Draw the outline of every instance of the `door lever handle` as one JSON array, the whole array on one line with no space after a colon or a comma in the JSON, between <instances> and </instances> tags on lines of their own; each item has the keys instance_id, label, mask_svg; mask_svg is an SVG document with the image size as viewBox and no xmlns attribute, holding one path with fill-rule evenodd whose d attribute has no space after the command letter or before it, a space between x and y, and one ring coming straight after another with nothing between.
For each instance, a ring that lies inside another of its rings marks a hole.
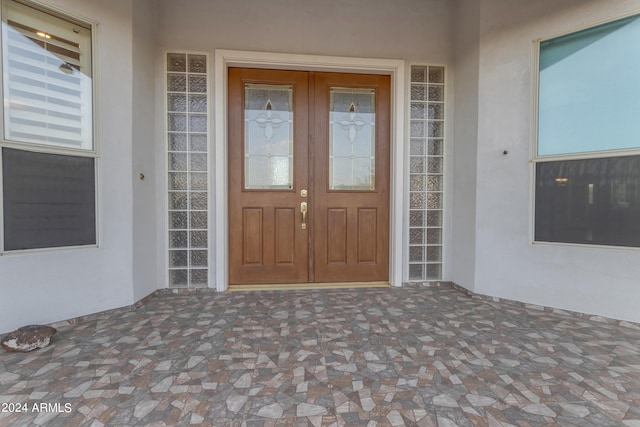
<instances>
[{"instance_id":1,"label":"door lever handle","mask_svg":"<svg viewBox=\"0 0 640 427\"><path fill-rule=\"evenodd\" d=\"M307 227L307 202L301 202L300 206L300 210L302 215L302 222L301 227L304 231Z\"/></svg>"}]
</instances>

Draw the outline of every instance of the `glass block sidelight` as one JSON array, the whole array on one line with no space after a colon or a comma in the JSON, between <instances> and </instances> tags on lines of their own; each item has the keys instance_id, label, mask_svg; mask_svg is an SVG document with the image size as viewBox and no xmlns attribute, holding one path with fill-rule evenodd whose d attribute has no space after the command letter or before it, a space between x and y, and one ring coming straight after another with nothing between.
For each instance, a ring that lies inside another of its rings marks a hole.
<instances>
[{"instance_id":1,"label":"glass block sidelight","mask_svg":"<svg viewBox=\"0 0 640 427\"><path fill-rule=\"evenodd\" d=\"M208 262L209 257L208 178L208 86L208 59L206 55L185 53L167 53L167 76L166 99L167 129L168 229L168 281L170 287L207 287L209 273Z\"/></svg>"},{"instance_id":2,"label":"glass block sidelight","mask_svg":"<svg viewBox=\"0 0 640 427\"><path fill-rule=\"evenodd\" d=\"M409 281L442 280L443 210L444 123L445 115L445 67L429 66L411 66L409 146L410 159L409 164Z\"/></svg>"}]
</instances>

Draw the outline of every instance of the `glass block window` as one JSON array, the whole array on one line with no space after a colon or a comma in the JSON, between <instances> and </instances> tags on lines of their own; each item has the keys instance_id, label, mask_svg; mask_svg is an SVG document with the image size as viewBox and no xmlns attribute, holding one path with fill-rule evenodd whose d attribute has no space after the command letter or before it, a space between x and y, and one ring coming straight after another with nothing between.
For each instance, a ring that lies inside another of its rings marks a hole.
<instances>
[{"instance_id":1,"label":"glass block window","mask_svg":"<svg viewBox=\"0 0 640 427\"><path fill-rule=\"evenodd\" d=\"M412 66L411 69L409 175L409 281L442 280L443 244L443 190L445 91L445 71L444 67L424 66Z\"/></svg>"},{"instance_id":2,"label":"glass block window","mask_svg":"<svg viewBox=\"0 0 640 427\"><path fill-rule=\"evenodd\" d=\"M167 53L167 99L168 199L168 279L170 287L208 287L209 273L208 263L209 253L208 174L208 109L207 84L208 80L207 67L208 60L207 55L180 53Z\"/></svg>"}]
</instances>

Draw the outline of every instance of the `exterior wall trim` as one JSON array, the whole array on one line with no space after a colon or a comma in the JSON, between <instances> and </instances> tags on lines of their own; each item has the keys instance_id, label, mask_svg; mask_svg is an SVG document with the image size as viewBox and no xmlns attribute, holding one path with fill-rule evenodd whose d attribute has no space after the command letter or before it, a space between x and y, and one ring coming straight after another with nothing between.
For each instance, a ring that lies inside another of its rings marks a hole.
<instances>
[{"instance_id":1,"label":"exterior wall trim","mask_svg":"<svg viewBox=\"0 0 640 427\"><path fill-rule=\"evenodd\" d=\"M213 91L214 124L213 143L214 162L211 187L215 192L215 197L210 200L215 204L214 219L215 238L211 255L214 261L215 287L217 291L225 291L228 287L228 215L227 126L227 69L232 66L279 69L318 71L353 72L391 75L391 148L390 217L390 271L389 281L392 286L402 286L404 273L406 240L404 230L404 208L407 197L404 190L405 128L405 88L406 84L405 62L401 60L310 55L245 51L217 49L214 56Z\"/></svg>"}]
</instances>

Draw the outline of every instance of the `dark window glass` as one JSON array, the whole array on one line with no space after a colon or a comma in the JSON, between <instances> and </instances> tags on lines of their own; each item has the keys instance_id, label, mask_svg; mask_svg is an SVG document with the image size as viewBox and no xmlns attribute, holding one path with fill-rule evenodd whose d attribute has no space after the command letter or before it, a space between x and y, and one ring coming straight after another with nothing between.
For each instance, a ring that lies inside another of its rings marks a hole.
<instances>
[{"instance_id":1,"label":"dark window glass","mask_svg":"<svg viewBox=\"0 0 640 427\"><path fill-rule=\"evenodd\" d=\"M38 153L14 149L2 148L4 208L4 250L14 250L89 245L96 243L95 165L95 159L84 157Z\"/></svg>"},{"instance_id":2,"label":"dark window glass","mask_svg":"<svg viewBox=\"0 0 640 427\"><path fill-rule=\"evenodd\" d=\"M536 183L535 240L540 241L640 247L640 156L543 162L536 163Z\"/></svg>"}]
</instances>

